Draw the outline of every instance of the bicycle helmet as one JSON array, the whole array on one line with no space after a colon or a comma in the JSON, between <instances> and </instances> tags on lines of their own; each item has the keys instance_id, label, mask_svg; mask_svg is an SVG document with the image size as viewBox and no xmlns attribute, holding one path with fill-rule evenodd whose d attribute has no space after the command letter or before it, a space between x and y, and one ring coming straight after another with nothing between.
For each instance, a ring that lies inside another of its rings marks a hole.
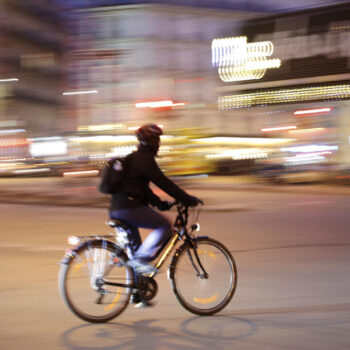
<instances>
[{"instance_id":1,"label":"bicycle helmet","mask_svg":"<svg viewBox=\"0 0 350 350\"><path fill-rule=\"evenodd\" d=\"M162 129L157 125L155 124L146 124L142 126L135 133L137 138L141 144L150 146L155 153L157 153L159 148L160 141L160 137L163 133Z\"/></svg>"}]
</instances>

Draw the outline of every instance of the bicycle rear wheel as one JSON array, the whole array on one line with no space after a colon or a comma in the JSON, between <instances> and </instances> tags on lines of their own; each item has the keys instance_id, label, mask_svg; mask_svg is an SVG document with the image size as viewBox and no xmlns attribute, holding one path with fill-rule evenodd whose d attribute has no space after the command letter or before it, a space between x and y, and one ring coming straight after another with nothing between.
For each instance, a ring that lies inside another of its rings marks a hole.
<instances>
[{"instance_id":1,"label":"bicycle rear wheel","mask_svg":"<svg viewBox=\"0 0 350 350\"><path fill-rule=\"evenodd\" d=\"M106 285L106 281L130 286L134 284L134 276L131 268L125 265L127 258L124 252L113 243L105 240L96 240L86 242L75 250L74 249L67 260L62 263L59 275L59 287L61 295L66 304L75 315L86 321L96 323L106 322L112 319L121 313L127 306L131 295L132 289L128 287Z\"/></svg>"},{"instance_id":2,"label":"bicycle rear wheel","mask_svg":"<svg viewBox=\"0 0 350 350\"><path fill-rule=\"evenodd\" d=\"M209 315L217 313L221 310L229 303L233 296L237 285L237 270L235 262L230 252L226 247L216 240L205 237L201 237L196 239L197 252L201 263L208 275L205 276L195 256L194 250L189 243L185 243L175 255L170 268L170 279L175 296L181 305L190 312L200 315Z\"/></svg>"}]
</instances>

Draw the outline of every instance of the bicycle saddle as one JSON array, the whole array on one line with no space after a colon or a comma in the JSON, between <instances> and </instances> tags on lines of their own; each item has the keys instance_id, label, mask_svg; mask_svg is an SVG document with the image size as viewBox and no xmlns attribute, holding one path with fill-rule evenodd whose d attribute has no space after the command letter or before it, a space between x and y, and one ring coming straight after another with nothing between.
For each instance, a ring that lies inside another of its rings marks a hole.
<instances>
[{"instance_id":1,"label":"bicycle saddle","mask_svg":"<svg viewBox=\"0 0 350 350\"><path fill-rule=\"evenodd\" d=\"M107 223L109 226L114 228L115 227L120 227L124 229L124 230L128 230L129 229L129 225L125 222L123 220L117 219L109 219L109 221Z\"/></svg>"}]
</instances>

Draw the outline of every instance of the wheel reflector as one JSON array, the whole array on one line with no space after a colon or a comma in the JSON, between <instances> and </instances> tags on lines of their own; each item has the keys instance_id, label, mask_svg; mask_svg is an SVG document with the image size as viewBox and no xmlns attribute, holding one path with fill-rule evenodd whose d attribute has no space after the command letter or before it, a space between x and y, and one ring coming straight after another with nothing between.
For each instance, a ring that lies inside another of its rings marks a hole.
<instances>
[{"instance_id":1,"label":"wheel reflector","mask_svg":"<svg viewBox=\"0 0 350 350\"><path fill-rule=\"evenodd\" d=\"M208 304L217 300L218 296L218 294L214 294L214 295L208 298L193 298L194 301L201 304Z\"/></svg>"}]
</instances>

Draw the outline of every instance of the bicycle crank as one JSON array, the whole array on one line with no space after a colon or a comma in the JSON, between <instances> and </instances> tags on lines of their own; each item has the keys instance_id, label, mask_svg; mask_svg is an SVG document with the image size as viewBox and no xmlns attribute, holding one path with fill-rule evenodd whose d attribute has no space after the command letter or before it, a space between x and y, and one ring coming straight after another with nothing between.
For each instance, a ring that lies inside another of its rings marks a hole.
<instances>
[{"instance_id":1,"label":"bicycle crank","mask_svg":"<svg viewBox=\"0 0 350 350\"><path fill-rule=\"evenodd\" d=\"M146 276L141 276L143 275L139 276L138 284L138 288L139 294L141 299L147 301L151 300L156 296L158 289L158 287L156 282L153 278Z\"/></svg>"}]
</instances>

